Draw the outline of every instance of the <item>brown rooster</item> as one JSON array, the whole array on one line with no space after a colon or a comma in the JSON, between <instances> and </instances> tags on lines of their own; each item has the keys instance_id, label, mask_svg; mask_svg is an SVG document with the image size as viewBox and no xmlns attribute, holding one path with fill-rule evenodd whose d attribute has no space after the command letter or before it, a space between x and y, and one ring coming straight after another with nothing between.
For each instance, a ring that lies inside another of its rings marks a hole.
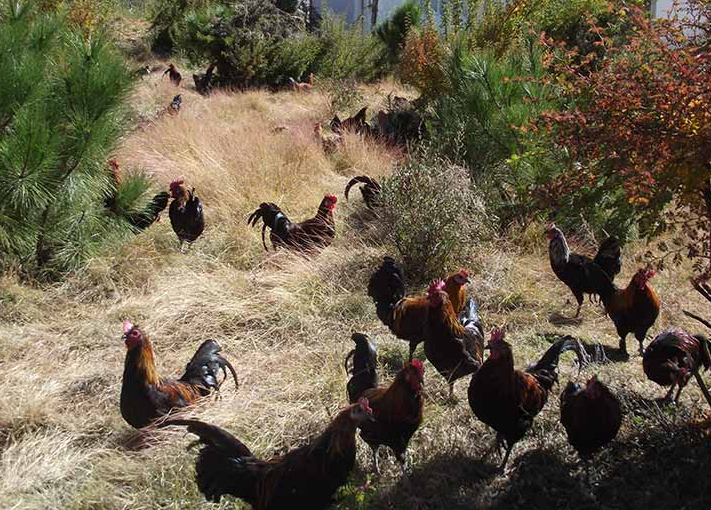
<instances>
[{"instance_id":1,"label":"brown rooster","mask_svg":"<svg viewBox=\"0 0 711 510\"><path fill-rule=\"evenodd\" d=\"M620 252L620 245L616 238L610 237L601 244L594 258L572 252L568 246L566 239L562 231L553 223L549 223L546 228L546 234L549 240L549 255L551 267L558 279L565 283L574 295L578 305L575 317L579 316L581 307L584 299L584 294L596 294L600 284L601 273L596 269L602 269L612 282L621 269Z\"/></svg>"},{"instance_id":2,"label":"brown rooster","mask_svg":"<svg viewBox=\"0 0 711 510\"><path fill-rule=\"evenodd\" d=\"M705 342L711 348L708 338L701 335L692 335L681 329L669 329L659 334L648 346L643 355L643 368L648 379L664 387L669 386L669 390L664 398L666 402L671 401L672 392L677 385L679 387L673 402L677 403L681 392L695 372L702 366L707 370L711 367L711 362L706 355L701 342Z\"/></svg>"},{"instance_id":3,"label":"brown rooster","mask_svg":"<svg viewBox=\"0 0 711 510\"><path fill-rule=\"evenodd\" d=\"M179 86L181 82L182 77L173 63L170 63L168 67L162 76L169 75L170 80L175 86Z\"/></svg>"},{"instance_id":4,"label":"brown rooster","mask_svg":"<svg viewBox=\"0 0 711 510\"><path fill-rule=\"evenodd\" d=\"M367 107L364 107L355 115L342 121L336 114L330 123L331 131L340 135L347 131L354 132L358 134L365 134L369 132L370 128L366 120Z\"/></svg>"},{"instance_id":5,"label":"brown rooster","mask_svg":"<svg viewBox=\"0 0 711 510\"><path fill-rule=\"evenodd\" d=\"M487 347L491 353L479 370L474 373L469 386L468 396L470 407L477 418L497 431L496 444L499 449L503 446L507 449L500 468L504 469L513 447L532 426L534 417L543 409L553 385L558 379L556 371L561 353L574 349L581 365L587 362L588 358L583 346L574 338L567 336L560 339L551 346L537 363L530 366L524 371L515 369L511 347L504 339L504 330L494 329Z\"/></svg>"},{"instance_id":6,"label":"brown rooster","mask_svg":"<svg viewBox=\"0 0 711 510\"><path fill-rule=\"evenodd\" d=\"M560 397L560 420L566 430L568 441L585 463L587 472L587 462L596 452L615 438L621 425L622 415L620 403L616 396L601 382L594 376L587 381L585 386L579 383L569 382Z\"/></svg>"},{"instance_id":7,"label":"brown rooster","mask_svg":"<svg viewBox=\"0 0 711 510\"><path fill-rule=\"evenodd\" d=\"M183 245L186 241L190 245L203 233L205 226L204 214L202 202L195 194L195 188L189 192L182 179L171 182L170 187L170 192L173 199L169 208L169 216L172 227L180 242L180 250L182 251Z\"/></svg>"},{"instance_id":8,"label":"brown rooster","mask_svg":"<svg viewBox=\"0 0 711 510\"><path fill-rule=\"evenodd\" d=\"M347 184L345 190L345 196L347 200L350 188L356 184L363 184L360 189L363 199L367 207L372 210L380 205L380 198L381 186L376 180L366 175L353 177Z\"/></svg>"},{"instance_id":9,"label":"brown rooster","mask_svg":"<svg viewBox=\"0 0 711 510\"><path fill-rule=\"evenodd\" d=\"M266 228L270 229L270 238L273 248L282 247L290 248L301 251L309 251L319 248L325 248L331 244L335 236L335 225L333 215L333 211L337 202L337 197L333 195L325 195L319 207L315 217L300 223L292 223L276 204L270 203L263 203L249 216L247 223L255 226L259 219L263 220L262 239L264 248L268 251L264 236Z\"/></svg>"},{"instance_id":10,"label":"brown rooster","mask_svg":"<svg viewBox=\"0 0 711 510\"><path fill-rule=\"evenodd\" d=\"M618 288L600 269L596 269L598 273L600 286L598 291L607 313L615 324L620 340L619 347L622 354L627 354L626 345L626 338L629 333L633 333L638 341L640 355L644 352L643 343L648 331L654 324L659 314L661 303L657 294L649 284L649 280L655 275L655 271L641 269L635 274L626 288L622 289Z\"/></svg>"},{"instance_id":11,"label":"brown rooster","mask_svg":"<svg viewBox=\"0 0 711 510\"><path fill-rule=\"evenodd\" d=\"M428 359L448 382L450 399L453 397L454 382L458 379L477 371L483 362L484 338L483 327L478 312L478 305L470 297L465 309L458 319L453 303L446 291L446 284L441 281L434 281L428 289L427 300L428 309L424 332L425 336L425 352ZM456 298L460 297L455 293Z\"/></svg>"},{"instance_id":12,"label":"brown rooster","mask_svg":"<svg viewBox=\"0 0 711 510\"><path fill-rule=\"evenodd\" d=\"M345 484L355 463L356 449L355 433L357 428L373 420L373 413L366 398L340 411L325 431L312 442L266 461L256 458L242 442L223 429L195 420L169 420L160 426L187 426L188 431L198 436L203 445L196 462L196 479L199 489L209 501L219 502L223 495L231 495L249 503L254 510L275 510L298 509L321 510L329 507L338 488Z\"/></svg>"},{"instance_id":13,"label":"brown rooster","mask_svg":"<svg viewBox=\"0 0 711 510\"><path fill-rule=\"evenodd\" d=\"M424 365L416 359L406 364L398 373L392 383L387 387L374 388L365 390L362 396L368 399L373 410L374 421L362 424L360 434L363 440L372 448L375 472L379 474L378 455L379 446L383 445L391 448L402 467L403 473L406 469L406 452L410 440L423 421L423 408L424 402L422 393L424 372Z\"/></svg>"},{"instance_id":14,"label":"brown rooster","mask_svg":"<svg viewBox=\"0 0 711 510\"><path fill-rule=\"evenodd\" d=\"M391 257L385 256L381 265L371 276L368 287L368 294L373 300L376 306L376 314L383 324L387 326L395 336L410 343L409 360L412 360L416 346L424 340L424 328L427 315L427 296L405 298L405 282L404 269ZM457 314L461 313L466 299L466 290L465 286L469 281L469 276L466 271L462 270L447 277L444 289L447 292Z\"/></svg>"},{"instance_id":15,"label":"brown rooster","mask_svg":"<svg viewBox=\"0 0 711 510\"><path fill-rule=\"evenodd\" d=\"M219 354L221 348L215 340L204 341L186 367L185 372L178 380L162 379L157 373L152 345L148 337L129 321L123 323L123 338L127 348L120 401L121 414L128 424L136 428L145 427L158 418L167 414L173 409L185 407L194 403L200 398L208 395L214 390L218 390L227 377L225 367L229 369L237 386L237 376L231 364ZM225 378L221 381L217 380L221 369Z\"/></svg>"}]
</instances>

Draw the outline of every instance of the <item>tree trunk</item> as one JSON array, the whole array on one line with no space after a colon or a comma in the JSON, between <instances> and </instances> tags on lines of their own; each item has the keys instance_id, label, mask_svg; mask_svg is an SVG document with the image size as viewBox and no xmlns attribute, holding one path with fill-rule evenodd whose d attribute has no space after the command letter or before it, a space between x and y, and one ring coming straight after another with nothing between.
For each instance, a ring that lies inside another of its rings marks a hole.
<instances>
[{"instance_id":1,"label":"tree trunk","mask_svg":"<svg viewBox=\"0 0 711 510\"><path fill-rule=\"evenodd\" d=\"M378 12L379 6L379 0L371 0L371 31L374 31L377 25Z\"/></svg>"}]
</instances>

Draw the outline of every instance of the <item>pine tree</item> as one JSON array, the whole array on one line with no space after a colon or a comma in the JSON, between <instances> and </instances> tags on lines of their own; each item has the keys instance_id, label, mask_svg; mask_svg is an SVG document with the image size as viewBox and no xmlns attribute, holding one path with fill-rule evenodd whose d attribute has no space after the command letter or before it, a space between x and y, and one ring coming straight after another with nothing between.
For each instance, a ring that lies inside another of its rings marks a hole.
<instances>
[{"instance_id":1,"label":"pine tree","mask_svg":"<svg viewBox=\"0 0 711 510\"><path fill-rule=\"evenodd\" d=\"M68 29L56 15L39 12L34 3L9 0L0 10L0 95L3 99L0 103L0 270L12 266L29 275L54 277L66 271L78 268L90 257L113 241L124 239L132 231L123 214L137 210L149 184L145 178L127 176L119 191L107 167L108 156L121 135L125 119L124 105L132 86L132 78L121 57L112 47L107 38L97 33L90 40ZM108 196L114 196L116 204L111 212L104 204Z\"/></svg>"}]
</instances>

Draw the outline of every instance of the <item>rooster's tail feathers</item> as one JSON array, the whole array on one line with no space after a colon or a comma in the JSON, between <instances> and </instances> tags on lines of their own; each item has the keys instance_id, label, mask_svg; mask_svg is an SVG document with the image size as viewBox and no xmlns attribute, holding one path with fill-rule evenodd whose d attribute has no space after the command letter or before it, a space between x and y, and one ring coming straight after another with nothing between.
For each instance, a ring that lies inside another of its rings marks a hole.
<instances>
[{"instance_id":1,"label":"rooster's tail feathers","mask_svg":"<svg viewBox=\"0 0 711 510\"><path fill-rule=\"evenodd\" d=\"M484 336L484 330L480 315L479 314L479 306L473 298L469 297L464 308L460 313L460 321L465 328L469 328L473 327L477 329L483 340Z\"/></svg>"},{"instance_id":2,"label":"rooster's tail feathers","mask_svg":"<svg viewBox=\"0 0 711 510\"><path fill-rule=\"evenodd\" d=\"M220 355L221 347L215 340L209 339L202 343L193 357L188 363L184 374L181 378L181 381L219 390L222 384L227 379L226 369L229 369L235 381L235 385L238 386L238 379L232 364ZM221 381L218 380L218 375L221 370L225 378Z\"/></svg>"},{"instance_id":3,"label":"rooster's tail feathers","mask_svg":"<svg viewBox=\"0 0 711 510\"><path fill-rule=\"evenodd\" d=\"M593 261L609 276L611 280L621 271L621 249L619 241L616 237L611 236L602 242L596 255Z\"/></svg>"},{"instance_id":4,"label":"rooster's tail feathers","mask_svg":"<svg viewBox=\"0 0 711 510\"><path fill-rule=\"evenodd\" d=\"M405 278L403 269L392 257L385 256L381 265L371 276L368 286L368 295L375 301L380 316L381 312L386 312L405 296Z\"/></svg>"},{"instance_id":5,"label":"rooster's tail feathers","mask_svg":"<svg viewBox=\"0 0 711 510\"><path fill-rule=\"evenodd\" d=\"M239 440L231 434L221 428L196 420L176 420L164 421L159 427L174 426L186 426L188 431L199 437L198 443L205 445L200 451L196 464L196 475L198 487L208 500L218 503L222 495L229 494L251 500L255 493L256 481L253 470L249 469L253 456L250 450Z\"/></svg>"},{"instance_id":6,"label":"rooster's tail feathers","mask_svg":"<svg viewBox=\"0 0 711 510\"><path fill-rule=\"evenodd\" d=\"M374 189L380 190L380 184L372 178L366 175L360 175L352 178L347 184L344 193L347 200L348 196L350 190L353 185L360 183L364 184L368 187L372 187Z\"/></svg>"},{"instance_id":7,"label":"rooster's tail feathers","mask_svg":"<svg viewBox=\"0 0 711 510\"><path fill-rule=\"evenodd\" d=\"M567 351L573 351L576 353L579 369L588 364L590 360L590 358L581 342L572 336L566 335L555 342L544 354L537 363L528 367L526 371L538 379L542 386L549 390L557 380L557 374L556 372L561 354Z\"/></svg>"}]
</instances>

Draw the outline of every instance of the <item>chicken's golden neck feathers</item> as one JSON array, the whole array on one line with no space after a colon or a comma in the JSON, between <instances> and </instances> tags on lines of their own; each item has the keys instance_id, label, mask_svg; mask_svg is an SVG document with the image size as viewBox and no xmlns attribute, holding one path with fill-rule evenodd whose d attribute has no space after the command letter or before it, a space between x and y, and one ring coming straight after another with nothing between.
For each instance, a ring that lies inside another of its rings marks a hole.
<instances>
[{"instance_id":1,"label":"chicken's golden neck feathers","mask_svg":"<svg viewBox=\"0 0 711 510\"><path fill-rule=\"evenodd\" d=\"M157 373L151 341L148 337L144 335L141 345L135 348L139 351L133 361L133 362L137 375L142 378L146 384L160 384L160 378Z\"/></svg>"}]
</instances>

